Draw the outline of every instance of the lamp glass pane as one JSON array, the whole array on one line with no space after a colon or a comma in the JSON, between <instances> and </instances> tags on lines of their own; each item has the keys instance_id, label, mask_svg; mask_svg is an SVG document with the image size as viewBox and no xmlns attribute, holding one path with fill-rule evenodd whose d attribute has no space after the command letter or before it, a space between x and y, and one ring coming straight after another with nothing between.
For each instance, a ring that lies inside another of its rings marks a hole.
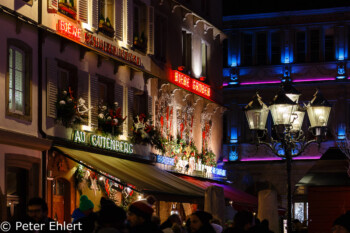
<instances>
[{"instance_id":1,"label":"lamp glass pane","mask_svg":"<svg viewBox=\"0 0 350 233\"><path fill-rule=\"evenodd\" d=\"M289 125L291 124L290 119L291 119L291 115L296 105L282 104L273 104L275 105L271 105L270 108L274 124L275 125L281 125L279 124Z\"/></svg>"},{"instance_id":2,"label":"lamp glass pane","mask_svg":"<svg viewBox=\"0 0 350 233\"><path fill-rule=\"evenodd\" d=\"M293 102L298 103L298 101L300 94L286 94L287 97L293 101Z\"/></svg>"},{"instance_id":3,"label":"lamp glass pane","mask_svg":"<svg viewBox=\"0 0 350 233\"><path fill-rule=\"evenodd\" d=\"M331 109L331 107L321 106L310 106L307 108L307 112L310 120L311 127L322 127L327 126L328 121Z\"/></svg>"},{"instance_id":4,"label":"lamp glass pane","mask_svg":"<svg viewBox=\"0 0 350 233\"><path fill-rule=\"evenodd\" d=\"M291 116L292 128L291 130L293 131L297 131L301 130L301 129L303 122L305 114L305 112L303 111L295 111Z\"/></svg>"},{"instance_id":5,"label":"lamp glass pane","mask_svg":"<svg viewBox=\"0 0 350 233\"><path fill-rule=\"evenodd\" d=\"M264 130L265 128L268 115L269 111L268 108L264 108L260 109L254 109L246 111L246 116L248 121L249 127L252 130Z\"/></svg>"}]
</instances>

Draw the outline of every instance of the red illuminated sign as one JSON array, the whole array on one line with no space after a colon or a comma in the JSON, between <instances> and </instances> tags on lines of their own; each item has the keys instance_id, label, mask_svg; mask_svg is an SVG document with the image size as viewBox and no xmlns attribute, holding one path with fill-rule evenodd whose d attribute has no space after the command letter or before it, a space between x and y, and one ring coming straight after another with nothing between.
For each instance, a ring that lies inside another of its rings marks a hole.
<instances>
[{"instance_id":1,"label":"red illuminated sign","mask_svg":"<svg viewBox=\"0 0 350 233\"><path fill-rule=\"evenodd\" d=\"M172 81L179 86L192 92L198 94L207 98L210 98L211 96L211 90L210 86L188 76L178 71L174 70L173 79Z\"/></svg>"},{"instance_id":2,"label":"red illuminated sign","mask_svg":"<svg viewBox=\"0 0 350 233\"><path fill-rule=\"evenodd\" d=\"M80 41L81 33L81 29L76 27L77 26L72 25L71 23L60 20L58 20L57 29L57 31L61 34L65 35L75 40Z\"/></svg>"},{"instance_id":3,"label":"red illuminated sign","mask_svg":"<svg viewBox=\"0 0 350 233\"><path fill-rule=\"evenodd\" d=\"M96 48L113 56L118 57L122 59L132 63L136 65L141 66L141 58L133 54L110 43L90 33L85 32L84 41L84 43L91 47Z\"/></svg>"}]
</instances>

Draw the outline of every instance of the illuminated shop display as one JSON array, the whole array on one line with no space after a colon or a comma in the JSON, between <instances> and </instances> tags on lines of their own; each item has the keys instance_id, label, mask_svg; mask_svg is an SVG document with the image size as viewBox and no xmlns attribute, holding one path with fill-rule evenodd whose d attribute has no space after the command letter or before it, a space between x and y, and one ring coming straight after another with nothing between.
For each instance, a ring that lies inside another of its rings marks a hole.
<instances>
[{"instance_id":1,"label":"illuminated shop display","mask_svg":"<svg viewBox=\"0 0 350 233\"><path fill-rule=\"evenodd\" d=\"M157 163L160 163L165 165L176 166L174 171L175 171L186 174L189 171L195 171L204 172L208 174L212 174L225 177L226 175L226 170L219 168L202 164L201 162L193 163L193 161L181 160L177 161L177 163L175 163L175 158L166 157L166 156L157 155Z\"/></svg>"}]
</instances>

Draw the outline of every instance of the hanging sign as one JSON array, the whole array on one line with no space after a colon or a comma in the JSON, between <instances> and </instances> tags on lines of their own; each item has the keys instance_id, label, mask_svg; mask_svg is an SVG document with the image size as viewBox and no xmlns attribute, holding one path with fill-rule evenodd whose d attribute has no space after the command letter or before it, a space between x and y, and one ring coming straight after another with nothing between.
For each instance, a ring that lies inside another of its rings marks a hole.
<instances>
[{"instance_id":1,"label":"hanging sign","mask_svg":"<svg viewBox=\"0 0 350 233\"><path fill-rule=\"evenodd\" d=\"M182 168L176 170L181 173L186 173L186 169L184 168L190 164L189 161L179 159L176 164L174 158L166 157L168 156L157 155L157 163L159 163L172 166L177 166ZM198 163L194 163L194 171L198 171L225 177L226 175L226 170L224 169L219 168L206 165L203 164L199 162Z\"/></svg>"},{"instance_id":2,"label":"hanging sign","mask_svg":"<svg viewBox=\"0 0 350 233\"><path fill-rule=\"evenodd\" d=\"M81 35L81 29L68 22L62 21L64 20L58 20L57 29L58 33L62 34L73 39L73 40L80 41Z\"/></svg>"},{"instance_id":3,"label":"hanging sign","mask_svg":"<svg viewBox=\"0 0 350 233\"><path fill-rule=\"evenodd\" d=\"M190 77L187 75L180 72L176 70L173 70L173 73L172 82L181 87L194 93L204 97L208 99L210 99L211 95L211 88L210 86L199 81Z\"/></svg>"},{"instance_id":4,"label":"hanging sign","mask_svg":"<svg viewBox=\"0 0 350 233\"><path fill-rule=\"evenodd\" d=\"M95 48L115 57L117 57L127 61L136 65L141 66L141 58L123 49L118 47L91 33L85 32L84 37L84 43L89 46Z\"/></svg>"},{"instance_id":5,"label":"hanging sign","mask_svg":"<svg viewBox=\"0 0 350 233\"><path fill-rule=\"evenodd\" d=\"M86 132L82 131L75 130L73 136L73 142L91 145L91 146L109 150L123 153L132 154L133 152L133 144L123 141L116 140L108 136L97 135L92 133L91 134Z\"/></svg>"}]
</instances>

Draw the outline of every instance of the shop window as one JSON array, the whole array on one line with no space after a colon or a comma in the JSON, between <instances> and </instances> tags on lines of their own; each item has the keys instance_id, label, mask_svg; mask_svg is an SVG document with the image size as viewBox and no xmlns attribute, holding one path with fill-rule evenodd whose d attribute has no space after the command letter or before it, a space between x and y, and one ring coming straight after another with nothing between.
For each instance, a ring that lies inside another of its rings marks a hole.
<instances>
[{"instance_id":1,"label":"shop window","mask_svg":"<svg viewBox=\"0 0 350 233\"><path fill-rule=\"evenodd\" d=\"M99 84L98 82L99 88L99 105L104 106L112 107L114 103L114 84L113 80L110 80L106 78L100 77L99 78Z\"/></svg>"},{"instance_id":2,"label":"shop window","mask_svg":"<svg viewBox=\"0 0 350 233\"><path fill-rule=\"evenodd\" d=\"M201 51L202 67L202 76L207 77L208 73L207 71L208 67L207 68L208 58L208 45L204 42L202 42L201 47Z\"/></svg>"},{"instance_id":3,"label":"shop window","mask_svg":"<svg viewBox=\"0 0 350 233\"><path fill-rule=\"evenodd\" d=\"M304 31L298 31L296 34L296 61L299 62L305 62L306 52L306 36Z\"/></svg>"},{"instance_id":4,"label":"shop window","mask_svg":"<svg viewBox=\"0 0 350 233\"><path fill-rule=\"evenodd\" d=\"M58 3L58 12L66 16L75 20L77 15L77 0L59 0Z\"/></svg>"},{"instance_id":5,"label":"shop window","mask_svg":"<svg viewBox=\"0 0 350 233\"><path fill-rule=\"evenodd\" d=\"M332 29L328 29L330 30L326 30L325 34L325 38L324 51L325 61L333 61L335 59L335 55L334 38L334 33Z\"/></svg>"},{"instance_id":6,"label":"shop window","mask_svg":"<svg viewBox=\"0 0 350 233\"><path fill-rule=\"evenodd\" d=\"M13 116L26 120L31 120L31 101L30 103L31 89L30 83L31 77L31 48L22 42L18 40L14 39L8 39L8 73L7 80L6 84L7 114Z\"/></svg>"},{"instance_id":7,"label":"shop window","mask_svg":"<svg viewBox=\"0 0 350 233\"><path fill-rule=\"evenodd\" d=\"M139 3L134 5L134 9L133 30L133 46L140 51L146 53L147 47L147 8L145 4Z\"/></svg>"},{"instance_id":8,"label":"shop window","mask_svg":"<svg viewBox=\"0 0 350 233\"><path fill-rule=\"evenodd\" d=\"M319 61L320 51L320 41L319 30L311 30L310 33L310 60L311 62L315 62Z\"/></svg>"},{"instance_id":9,"label":"shop window","mask_svg":"<svg viewBox=\"0 0 350 233\"><path fill-rule=\"evenodd\" d=\"M275 32L271 34L271 64L280 64L281 62L281 37L280 32Z\"/></svg>"},{"instance_id":10,"label":"shop window","mask_svg":"<svg viewBox=\"0 0 350 233\"><path fill-rule=\"evenodd\" d=\"M191 61L192 59L192 34L187 32L183 30L182 33L182 64L188 72L189 70L190 72L192 65Z\"/></svg>"},{"instance_id":11,"label":"shop window","mask_svg":"<svg viewBox=\"0 0 350 233\"><path fill-rule=\"evenodd\" d=\"M253 57L252 55L253 51L253 36L252 34L245 33L242 37L243 40L242 41L241 56L242 54L242 65L245 66L252 65L252 61Z\"/></svg>"},{"instance_id":12,"label":"shop window","mask_svg":"<svg viewBox=\"0 0 350 233\"><path fill-rule=\"evenodd\" d=\"M297 219L302 223L306 222L307 224L308 216L308 202L295 202L293 205L293 218L296 219Z\"/></svg>"},{"instance_id":13,"label":"shop window","mask_svg":"<svg viewBox=\"0 0 350 233\"><path fill-rule=\"evenodd\" d=\"M261 33L257 33L256 38L256 53L257 65L266 65L267 59L267 36L265 32L259 32Z\"/></svg>"},{"instance_id":14,"label":"shop window","mask_svg":"<svg viewBox=\"0 0 350 233\"><path fill-rule=\"evenodd\" d=\"M115 27L115 1L113 0L100 0L99 3L100 10L99 21L99 31L106 35L110 37L114 37Z\"/></svg>"},{"instance_id":15,"label":"shop window","mask_svg":"<svg viewBox=\"0 0 350 233\"><path fill-rule=\"evenodd\" d=\"M166 17L162 16L163 15L156 14L155 17L155 31L154 29L155 35L155 56L157 59L165 62L166 60L166 49L167 45L166 40L167 42L167 22Z\"/></svg>"}]
</instances>

